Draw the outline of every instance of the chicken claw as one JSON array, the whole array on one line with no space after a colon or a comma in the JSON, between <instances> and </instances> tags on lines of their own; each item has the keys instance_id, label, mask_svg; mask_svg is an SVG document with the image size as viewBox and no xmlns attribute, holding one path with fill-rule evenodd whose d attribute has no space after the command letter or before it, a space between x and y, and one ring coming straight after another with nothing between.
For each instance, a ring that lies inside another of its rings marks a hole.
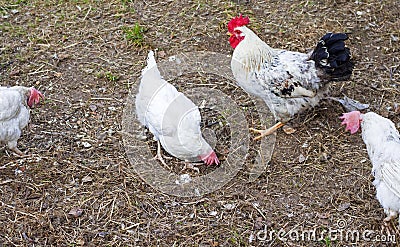
<instances>
[{"instance_id":1,"label":"chicken claw","mask_svg":"<svg viewBox=\"0 0 400 247\"><path fill-rule=\"evenodd\" d=\"M157 153L155 157L152 159L157 160L159 160L164 166L168 167L166 163L165 162L164 158L162 157L161 150L161 146L160 141L157 141Z\"/></svg>"},{"instance_id":2,"label":"chicken claw","mask_svg":"<svg viewBox=\"0 0 400 247\"><path fill-rule=\"evenodd\" d=\"M250 129L248 130L261 134L253 139L254 140L258 140L266 136L270 135L276 131L278 129L283 126L284 126L284 123L280 122L277 123L271 127L265 130L260 130L252 128L248 128Z\"/></svg>"}]
</instances>

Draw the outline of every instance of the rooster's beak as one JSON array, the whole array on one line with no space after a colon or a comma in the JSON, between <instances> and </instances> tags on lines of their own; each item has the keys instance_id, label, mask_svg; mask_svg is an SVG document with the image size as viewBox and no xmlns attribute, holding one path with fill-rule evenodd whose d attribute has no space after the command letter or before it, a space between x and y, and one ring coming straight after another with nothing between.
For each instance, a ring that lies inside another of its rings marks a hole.
<instances>
[{"instance_id":1,"label":"rooster's beak","mask_svg":"<svg viewBox=\"0 0 400 247\"><path fill-rule=\"evenodd\" d=\"M233 36L233 34L228 31L226 34L229 36Z\"/></svg>"}]
</instances>

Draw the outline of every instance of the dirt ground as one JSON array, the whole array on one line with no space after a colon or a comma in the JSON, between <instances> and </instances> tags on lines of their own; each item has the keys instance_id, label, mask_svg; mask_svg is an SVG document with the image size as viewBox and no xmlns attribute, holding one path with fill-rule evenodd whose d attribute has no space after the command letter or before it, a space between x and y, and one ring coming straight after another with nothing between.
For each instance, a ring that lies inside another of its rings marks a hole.
<instances>
[{"instance_id":1,"label":"dirt ground","mask_svg":"<svg viewBox=\"0 0 400 247\"><path fill-rule=\"evenodd\" d=\"M25 130L18 147L30 156L17 157L4 148L0 150L0 246L346 246L393 246L388 237L400 238L398 222L394 221L387 227L383 227L384 212L375 198L375 190L372 184L371 165L359 133L352 136L345 132L338 118L344 110L338 103L327 101L294 119L291 124L298 131L290 135L278 130L273 155L264 172L254 182L246 182L246 172L240 171L231 182L214 192L201 197L183 198L162 193L148 185L134 170L125 152L122 133L122 117L129 91L136 87L148 50L156 48L160 60L181 52L203 51L232 54L225 28L230 18L240 13L250 16L251 27L265 41L273 47L305 52L327 31L351 33L348 43L357 66L350 81L333 84L332 95L341 97L345 95L371 105L369 109L388 117L400 126L399 90L400 82L400 1L187 1L151 1L117 0L103 1L81 0L66 1L60 0L0 0L0 86L17 85L34 86L45 94L45 103L31 112L31 126ZM317 237L309 239L296 235L316 229ZM241 89L232 86L227 93L247 96ZM247 118L253 125L257 125L256 115ZM224 145L219 145L216 153L223 153ZM207 172L207 168L201 167L200 173Z\"/></svg>"}]
</instances>

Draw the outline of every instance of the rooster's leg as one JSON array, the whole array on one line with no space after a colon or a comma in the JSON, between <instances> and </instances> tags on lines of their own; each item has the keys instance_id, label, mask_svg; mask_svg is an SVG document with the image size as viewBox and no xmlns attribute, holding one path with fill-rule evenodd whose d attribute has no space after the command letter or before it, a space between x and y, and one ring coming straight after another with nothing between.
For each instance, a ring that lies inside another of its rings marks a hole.
<instances>
[{"instance_id":1,"label":"rooster's leg","mask_svg":"<svg viewBox=\"0 0 400 247\"><path fill-rule=\"evenodd\" d=\"M154 159L158 159L164 166L167 166L165 162L163 156L162 158L161 147L160 141L157 141L157 154L154 158Z\"/></svg>"},{"instance_id":2,"label":"rooster's leg","mask_svg":"<svg viewBox=\"0 0 400 247\"><path fill-rule=\"evenodd\" d=\"M255 140L258 140L273 133L278 129L283 126L284 126L284 123L280 122L277 123L268 129L264 130L257 130L259 129L250 128L251 131L255 132L261 134L253 139Z\"/></svg>"}]
</instances>

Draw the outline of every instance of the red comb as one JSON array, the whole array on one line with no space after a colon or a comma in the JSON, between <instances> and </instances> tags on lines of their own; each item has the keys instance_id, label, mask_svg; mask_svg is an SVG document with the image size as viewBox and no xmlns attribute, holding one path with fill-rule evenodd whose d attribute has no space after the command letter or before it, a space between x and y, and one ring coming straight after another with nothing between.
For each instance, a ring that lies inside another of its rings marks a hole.
<instances>
[{"instance_id":1,"label":"red comb","mask_svg":"<svg viewBox=\"0 0 400 247\"><path fill-rule=\"evenodd\" d=\"M44 97L41 92L40 92L34 88L32 87L30 90L30 95L28 99L28 103L27 101L28 106L32 108L35 105L39 103L40 99L44 99Z\"/></svg>"},{"instance_id":2,"label":"red comb","mask_svg":"<svg viewBox=\"0 0 400 247\"><path fill-rule=\"evenodd\" d=\"M234 17L228 24L228 31L231 33L233 33L235 28L238 27L246 25L248 25L250 21L248 17L244 17L240 14L238 17Z\"/></svg>"},{"instance_id":3,"label":"red comb","mask_svg":"<svg viewBox=\"0 0 400 247\"><path fill-rule=\"evenodd\" d=\"M357 132L360 126L361 119L360 115L362 114L358 111L354 111L347 113L343 113L343 116L340 117L340 119L343 119L342 125L346 125L346 130L349 130L351 134L353 134Z\"/></svg>"}]
</instances>

